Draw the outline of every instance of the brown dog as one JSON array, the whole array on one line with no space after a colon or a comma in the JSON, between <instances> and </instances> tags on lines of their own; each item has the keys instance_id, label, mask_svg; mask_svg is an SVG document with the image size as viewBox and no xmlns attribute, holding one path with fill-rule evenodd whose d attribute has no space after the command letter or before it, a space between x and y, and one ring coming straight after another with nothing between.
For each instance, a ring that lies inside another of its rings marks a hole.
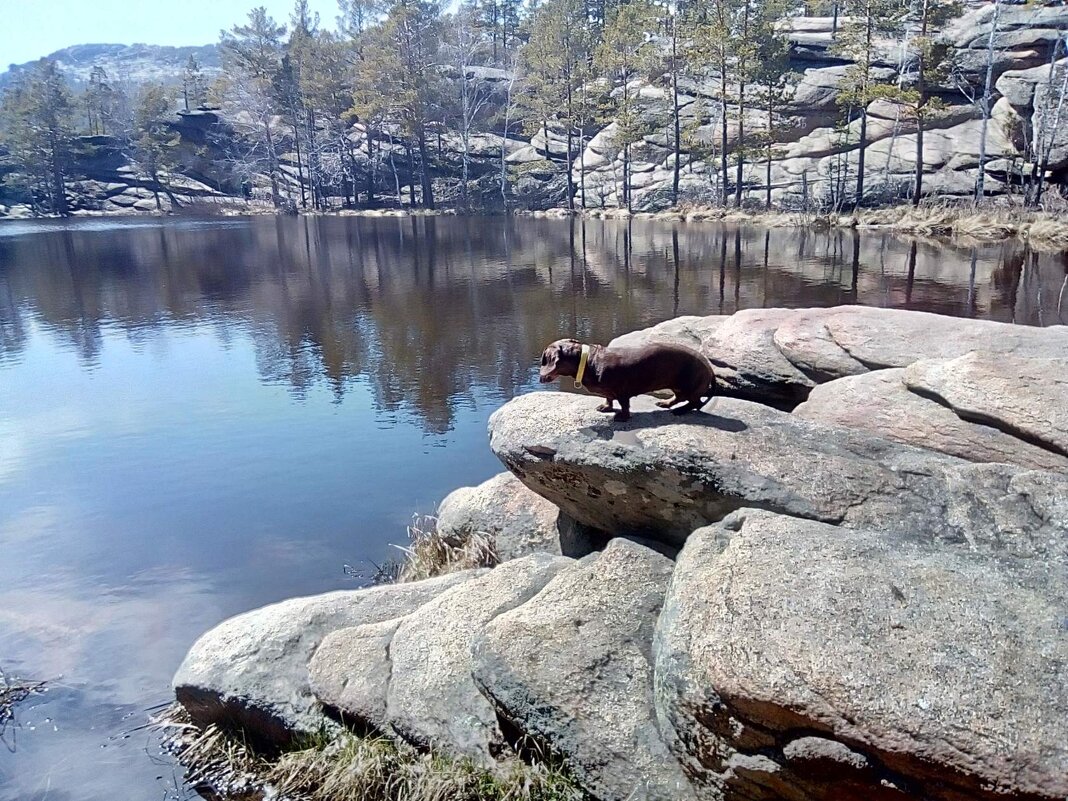
<instances>
[{"instance_id":1,"label":"brown dog","mask_svg":"<svg viewBox=\"0 0 1068 801\"><path fill-rule=\"evenodd\" d=\"M630 401L632 397L666 389L673 390L674 398L657 403L663 408L670 408L684 402L684 406L672 409L673 414L683 414L701 409L714 396L715 378L712 366L708 359L696 351L680 345L668 344L654 344L633 348L608 348L598 345L584 345L573 339L562 339L552 343L543 351L540 370L540 381L547 384L559 376L575 377L577 385L608 401L597 410L607 412L614 411L613 402L618 401L620 408L614 419L621 422L630 419Z\"/></svg>"}]
</instances>

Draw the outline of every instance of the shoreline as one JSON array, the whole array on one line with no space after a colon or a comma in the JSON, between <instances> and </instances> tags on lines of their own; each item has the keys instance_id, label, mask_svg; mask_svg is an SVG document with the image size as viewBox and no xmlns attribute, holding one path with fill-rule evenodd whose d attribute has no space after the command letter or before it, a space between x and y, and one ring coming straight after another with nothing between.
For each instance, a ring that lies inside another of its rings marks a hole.
<instances>
[{"instance_id":1,"label":"shoreline","mask_svg":"<svg viewBox=\"0 0 1068 801\"><path fill-rule=\"evenodd\" d=\"M539 210L514 210L508 213L415 208L299 210L291 216L399 218L454 216L506 216L552 219L623 220L674 223L713 223L754 225L772 228L810 228L818 231L835 229L886 230L902 235L932 238L947 242L957 238L975 242L996 242L1015 238L1044 248L1068 249L1068 213L1000 207L988 208L954 208L950 206L915 207L903 205L844 212L795 212L779 210L752 210L705 206L685 206L656 211L629 212L620 208L573 210L558 208ZM64 218L52 215L30 216L0 216L0 223L9 221L116 218L226 217L288 216L286 212L275 208L235 203L207 207L201 206L177 212L148 211L106 212L81 211Z\"/></svg>"}]
</instances>

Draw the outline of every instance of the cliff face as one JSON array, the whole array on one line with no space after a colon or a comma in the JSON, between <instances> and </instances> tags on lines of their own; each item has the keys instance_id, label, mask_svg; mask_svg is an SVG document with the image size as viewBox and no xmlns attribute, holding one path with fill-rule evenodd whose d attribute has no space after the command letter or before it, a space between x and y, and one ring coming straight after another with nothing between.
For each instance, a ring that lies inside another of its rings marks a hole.
<instances>
[{"instance_id":1,"label":"cliff face","mask_svg":"<svg viewBox=\"0 0 1068 801\"><path fill-rule=\"evenodd\" d=\"M974 195L985 131L986 195L994 198L1023 193L1035 181L1034 152L1046 152L1046 200L1062 195L1068 182L1067 6L1003 6L995 21L995 5L986 2L968 10L939 33L952 46L953 66L931 90L934 101L925 115L923 143L923 194L928 197L968 198ZM854 202L860 157L861 119L843 125L839 94L855 67L834 48L845 21L824 17L795 17L782 22L791 43L789 70L793 80L786 102L773 115L775 141L769 151L753 147L752 134L768 129L768 113L748 106L743 116L747 135L742 194L745 202L789 208L825 209ZM110 137L83 137L77 149L69 197L72 208L85 212L165 210L202 199L246 198L268 204L273 187L256 144L263 123L230 108L187 111L170 122L179 137L177 166L157 204L157 189L139 169L128 147ZM501 173L507 178L509 206L534 210L567 205L568 143L563 131L549 122L530 137L521 136L514 107L508 134L476 133L467 141L467 192L461 187L465 147L460 134L447 125L431 131L429 159L438 203L493 210L502 207ZM628 144L631 207L640 212L671 206L676 157L673 128L674 97L668 75L629 84L648 133L626 144L615 121L573 137L570 158L577 207L606 208L624 206L622 149ZM721 107L719 78L686 76L679 79L680 124L685 131L678 156L680 203L714 203L723 191L718 162L725 116L730 173L726 194L734 196L739 139L737 106ZM330 205L365 202L371 185L378 205L417 202L418 169L401 141L378 131L373 147L375 163L368 163L366 129L358 122L341 134L342 167L323 180ZM917 122L903 107L878 99L866 107L865 204L889 203L910 198L915 182ZM179 62L194 51L209 74L218 67L216 48L159 48L95 45L74 47L55 55L74 78L102 58L181 73ZM279 155L277 181L283 205L311 205L308 170L296 152L290 127L278 116L270 124ZM880 41L870 74L877 82L908 87L915 81L917 54L905 41ZM502 69L471 67L487 99L482 125L500 127L512 76ZM0 183L0 214L28 214L27 199ZM981 102L994 23L991 112L984 124ZM14 168L0 151L0 177Z\"/></svg>"},{"instance_id":2,"label":"cliff face","mask_svg":"<svg viewBox=\"0 0 1068 801\"><path fill-rule=\"evenodd\" d=\"M1068 7L1005 6L998 19L993 62L994 93L986 143L987 173L984 192L994 196L1017 192L1029 169L1025 163L1029 144L1044 139L1050 149L1048 180L1059 189L1068 178L1068 124L1053 125L1066 65L1064 41L1068 31ZM771 200L785 207L832 205L838 196L851 202L860 152L859 118L841 129L837 95L852 65L833 51L835 21L831 18L803 17L786 21L791 42L790 68L798 74L788 105L775 117L777 132L770 167ZM980 103L983 92L994 5L982 4L952 22L942 34L956 49L954 69L933 92L945 107L926 120L923 148L924 171L923 192L929 196L972 196L975 186L983 124ZM866 109L865 201L878 202L908 197L913 185L916 159L916 123L899 106L876 100ZM630 144L632 203L635 209L648 210L663 207L673 180L674 157L670 132L673 98L666 80L635 87L647 119L662 129ZM575 183L585 182L587 207L616 206L622 204L622 143L613 124L594 135L581 154L576 153ZM696 138L719 142L718 81L680 81L682 125L696 131ZM715 197L719 190L716 167L685 149L680 160L680 198L693 201ZM910 85L916 70L916 55L898 42L884 42L870 74L881 83ZM768 164L762 153L750 155L744 170L744 196L763 203L768 185ZM727 106L729 153L736 150L738 108ZM767 128L767 113L746 110L746 128L751 131Z\"/></svg>"}]
</instances>

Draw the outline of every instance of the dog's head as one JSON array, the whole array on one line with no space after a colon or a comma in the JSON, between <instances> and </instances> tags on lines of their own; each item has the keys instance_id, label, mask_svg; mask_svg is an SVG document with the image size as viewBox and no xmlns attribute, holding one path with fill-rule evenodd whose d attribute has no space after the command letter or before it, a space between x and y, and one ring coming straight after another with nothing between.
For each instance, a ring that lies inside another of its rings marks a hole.
<instances>
[{"instance_id":1,"label":"dog's head","mask_svg":"<svg viewBox=\"0 0 1068 801\"><path fill-rule=\"evenodd\" d=\"M549 344L542 353L539 379L543 383L549 383L559 376L576 377L581 356L582 346L580 342L574 339L562 339Z\"/></svg>"}]
</instances>

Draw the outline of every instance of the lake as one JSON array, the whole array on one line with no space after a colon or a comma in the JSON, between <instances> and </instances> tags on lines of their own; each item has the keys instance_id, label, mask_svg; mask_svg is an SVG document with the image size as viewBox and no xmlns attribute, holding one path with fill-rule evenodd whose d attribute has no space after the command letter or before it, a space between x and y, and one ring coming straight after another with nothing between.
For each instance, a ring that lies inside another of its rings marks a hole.
<instances>
[{"instance_id":1,"label":"lake","mask_svg":"<svg viewBox=\"0 0 1068 801\"><path fill-rule=\"evenodd\" d=\"M359 586L358 574L396 554L412 514L432 512L438 500L457 486L478 483L502 469L488 449L485 426L491 411L515 394L537 389L536 364L544 344L567 334L597 342L677 315L727 313L749 307L859 304L912 308L1033 325L1068 323L1068 255L1036 253L1019 242L954 247L884 234L644 222L469 218L258 217L211 220L104 219L0 224L0 671L50 681L50 691L24 704L0 744L0 801L185 798L192 794L144 724L147 711L171 700L169 680L193 639L226 616L291 596Z\"/></svg>"}]
</instances>

